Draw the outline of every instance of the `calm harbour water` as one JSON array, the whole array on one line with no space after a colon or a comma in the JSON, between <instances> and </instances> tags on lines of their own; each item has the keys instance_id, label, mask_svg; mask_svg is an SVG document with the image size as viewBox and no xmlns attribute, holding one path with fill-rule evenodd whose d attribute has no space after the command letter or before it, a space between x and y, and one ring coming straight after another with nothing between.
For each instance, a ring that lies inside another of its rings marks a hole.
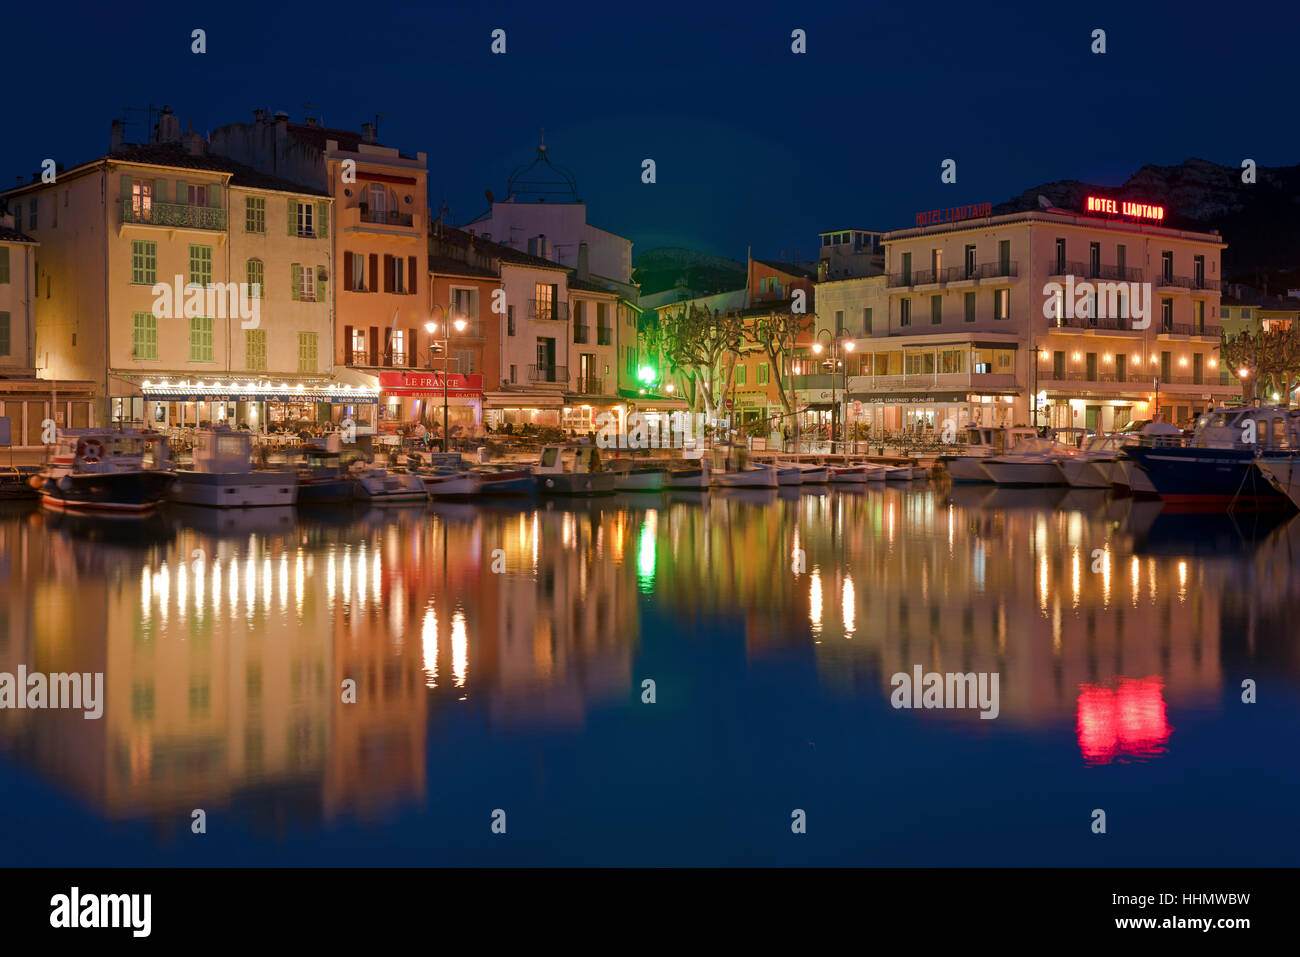
<instances>
[{"instance_id":1,"label":"calm harbour water","mask_svg":"<svg viewBox=\"0 0 1300 957\"><path fill-rule=\"evenodd\" d=\"M74 519L21 506L0 514L0 672L104 672L106 706L100 721L67 711L0 710L0 863L11 865L441 864L1294 865L1300 842L1293 804L1300 777L1291 753L1300 714L1300 641L1291 610L1300 598L1300 521L1275 517L1168 515L1158 505L1069 491L931 486L619 496L603 500L314 513L169 509L146 521ZM892 708L890 677L913 670L999 673L1001 714ZM1090 833L1092 809L1107 811L1108 834ZM1240 702L1245 678L1258 683L1258 704ZM207 834L190 833L194 808L206 811ZM807 812L807 834L791 833L792 810ZM506 811L507 834L491 833L493 810ZM355 678L357 703L342 703L340 685ZM655 681L656 703L642 703L642 680Z\"/></svg>"}]
</instances>

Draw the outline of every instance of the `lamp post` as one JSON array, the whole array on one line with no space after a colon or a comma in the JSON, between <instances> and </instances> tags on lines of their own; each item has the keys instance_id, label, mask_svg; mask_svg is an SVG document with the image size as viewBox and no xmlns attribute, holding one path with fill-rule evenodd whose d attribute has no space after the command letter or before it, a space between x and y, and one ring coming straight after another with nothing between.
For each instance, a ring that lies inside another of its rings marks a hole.
<instances>
[{"instance_id":1,"label":"lamp post","mask_svg":"<svg viewBox=\"0 0 1300 957\"><path fill-rule=\"evenodd\" d=\"M454 327L456 332L463 332L467 325L463 318L448 321L449 309L436 304L433 307L444 320L442 324L443 334L441 338L444 363L442 374L443 398L443 418L442 453L448 452L449 430L448 386L447 381L451 327ZM431 320L425 323L426 331L431 335L436 335L440 323ZM430 368L432 368L432 359L434 344L430 343Z\"/></svg>"},{"instance_id":2,"label":"lamp post","mask_svg":"<svg viewBox=\"0 0 1300 957\"><path fill-rule=\"evenodd\" d=\"M830 359L831 367L832 401L832 412L830 436L830 454L835 454L836 436L838 425L838 407L836 394L835 375L839 352L839 341L829 329L822 329L817 331L815 340L812 346L812 350L816 355L820 355L825 347L821 341L824 334L831 345L831 355ZM844 345L847 353L853 351L853 345L852 341L846 341ZM845 367L845 391L847 396L847 371Z\"/></svg>"}]
</instances>

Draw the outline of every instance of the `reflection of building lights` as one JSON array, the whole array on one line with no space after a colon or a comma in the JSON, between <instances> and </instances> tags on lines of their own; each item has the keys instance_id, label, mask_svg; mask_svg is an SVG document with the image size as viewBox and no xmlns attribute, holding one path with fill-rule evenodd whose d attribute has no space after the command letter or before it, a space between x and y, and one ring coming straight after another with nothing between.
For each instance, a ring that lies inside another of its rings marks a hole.
<instances>
[{"instance_id":1,"label":"reflection of building lights","mask_svg":"<svg viewBox=\"0 0 1300 957\"><path fill-rule=\"evenodd\" d=\"M458 611L453 615L451 640L452 646L452 667L455 686L463 688L466 683L468 671L468 641L465 616L462 612Z\"/></svg>"},{"instance_id":2,"label":"reflection of building lights","mask_svg":"<svg viewBox=\"0 0 1300 957\"><path fill-rule=\"evenodd\" d=\"M842 591L842 613L844 625L845 637L851 640L855 631L855 594L851 576L845 575Z\"/></svg>"},{"instance_id":3,"label":"reflection of building lights","mask_svg":"<svg viewBox=\"0 0 1300 957\"><path fill-rule=\"evenodd\" d=\"M422 651L426 678L426 686L430 688L437 688L438 668L437 664L438 644L437 636L438 624L437 614L431 601L423 619L421 634Z\"/></svg>"},{"instance_id":4,"label":"reflection of building lights","mask_svg":"<svg viewBox=\"0 0 1300 957\"><path fill-rule=\"evenodd\" d=\"M822 590L819 570L815 568L812 572L809 592L810 600L810 620L814 635L820 635L822 620Z\"/></svg>"}]
</instances>

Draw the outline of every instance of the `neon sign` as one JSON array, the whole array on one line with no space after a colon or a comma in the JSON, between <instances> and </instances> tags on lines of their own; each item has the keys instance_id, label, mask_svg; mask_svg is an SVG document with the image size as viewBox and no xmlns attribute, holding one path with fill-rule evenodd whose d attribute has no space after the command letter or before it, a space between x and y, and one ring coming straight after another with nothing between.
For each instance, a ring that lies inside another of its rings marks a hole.
<instances>
[{"instance_id":1,"label":"neon sign","mask_svg":"<svg viewBox=\"0 0 1300 957\"><path fill-rule=\"evenodd\" d=\"M991 203L983 203L944 209L937 209L916 213L916 226L934 225L974 217L991 215Z\"/></svg>"},{"instance_id":2,"label":"neon sign","mask_svg":"<svg viewBox=\"0 0 1300 957\"><path fill-rule=\"evenodd\" d=\"M1089 196L1086 201L1086 211L1158 221L1163 220L1165 216L1165 210L1163 206L1149 204L1131 201Z\"/></svg>"}]
</instances>

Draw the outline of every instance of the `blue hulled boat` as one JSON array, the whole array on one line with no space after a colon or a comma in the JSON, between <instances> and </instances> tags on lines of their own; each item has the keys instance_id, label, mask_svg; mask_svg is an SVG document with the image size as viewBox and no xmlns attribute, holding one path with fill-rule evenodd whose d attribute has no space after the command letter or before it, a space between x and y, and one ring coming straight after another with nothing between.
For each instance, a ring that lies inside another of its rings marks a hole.
<instances>
[{"instance_id":1,"label":"blue hulled boat","mask_svg":"<svg viewBox=\"0 0 1300 957\"><path fill-rule=\"evenodd\" d=\"M1300 418L1295 410L1278 407L1220 407L1199 417L1191 442L1183 446L1126 446L1123 456L1144 472L1163 502L1189 507L1215 509L1233 505L1238 507L1287 508L1289 499L1278 491L1258 467L1259 456L1300 447Z\"/></svg>"}]
</instances>

